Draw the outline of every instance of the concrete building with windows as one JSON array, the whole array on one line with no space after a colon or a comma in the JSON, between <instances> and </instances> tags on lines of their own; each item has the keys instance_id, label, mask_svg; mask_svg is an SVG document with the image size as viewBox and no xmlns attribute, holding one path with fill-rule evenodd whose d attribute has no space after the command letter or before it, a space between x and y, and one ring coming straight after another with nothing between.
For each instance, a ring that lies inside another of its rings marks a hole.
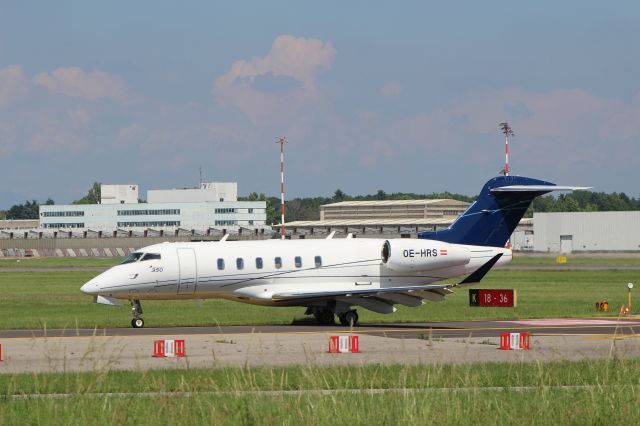
<instances>
[{"instance_id":1,"label":"concrete building with windows","mask_svg":"<svg viewBox=\"0 0 640 426\"><path fill-rule=\"evenodd\" d=\"M102 185L108 190L102 194L102 204L92 205L41 205L39 228L48 231L76 231L106 233L126 232L147 235L148 231L169 235L176 234L181 230L191 231L196 234L209 234L212 229L232 232L242 228L269 230L266 226L266 201L237 201L237 183L202 183L201 188L196 188L148 191L148 198L152 202L138 203L138 185Z\"/></svg>"}]
</instances>

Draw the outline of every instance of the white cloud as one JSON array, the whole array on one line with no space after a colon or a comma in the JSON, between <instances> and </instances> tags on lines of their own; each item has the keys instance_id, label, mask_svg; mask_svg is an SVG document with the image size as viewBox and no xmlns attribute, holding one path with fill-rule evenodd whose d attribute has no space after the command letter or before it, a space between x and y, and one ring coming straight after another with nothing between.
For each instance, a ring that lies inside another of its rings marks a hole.
<instances>
[{"instance_id":1,"label":"white cloud","mask_svg":"<svg viewBox=\"0 0 640 426\"><path fill-rule=\"evenodd\" d=\"M51 92L61 94L75 98L83 98L91 100L108 99L119 101L125 101L129 99L130 95L125 83L120 77L99 70L95 70L88 73L78 67L70 67L68 68L59 68L53 71L49 74L45 73L40 73L33 77L33 82L46 88Z\"/></svg>"},{"instance_id":2,"label":"white cloud","mask_svg":"<svg viewBox=\"0 0 640 426\"><path fill-rule=\"evenodd\" d=\"M246 114L254 121L279 119L286 119L297 113L301 107L317 98L316 82L318 70L329 68L336 56L336 51L330 42L324 43L318 39L281 35L275 39L268 54L263 57L256 57L248 61L242 60L234 63L229 72L215 79L213 86L213 92L219 103L236 108ZM295 87L271 91L262 90L256 86L256 80L261 77L290 78L299 84Z\"/></svg>"},{"instance_id":3,"label":"white cloud","mask_svg":"<svg viewBox=\"0 0 640 426\"><path fill-rule=\"evenodd\" d=\"M28 82L20 66L18 65L11 65L0 70L0 109L7 106L14 101L21 98L27 94Z\"/></svg>"},{"instance_id":4,"label":"white cloud","mask_svg":"<svg viewBox=\"0 0 640 426\"><path fill-rule=\"evenodd\" d=\"M555 177L566 178L572 173L586 173L589 168L608 168L607 163L622 170L631 168L628 158L635 158L640 151L640 93L628 103L618 99L598 96L582 90L561 90L537 92L518 87L473 92L453 100L432 111L424 111L391 120L384 114L361 113L347 119L339 117L327 127L324 139L337 142L332 146L334 162L346 162L364 167L379 166L401 161L410 162L415 158L422 158L433 167L477 167L480 174L498 171L504 160L504 141L498 129L499 122L508 121L513 127L517 135L510 143L511 163L516 173L535 173L541 171Z\"/></svg>"}]
</instances>

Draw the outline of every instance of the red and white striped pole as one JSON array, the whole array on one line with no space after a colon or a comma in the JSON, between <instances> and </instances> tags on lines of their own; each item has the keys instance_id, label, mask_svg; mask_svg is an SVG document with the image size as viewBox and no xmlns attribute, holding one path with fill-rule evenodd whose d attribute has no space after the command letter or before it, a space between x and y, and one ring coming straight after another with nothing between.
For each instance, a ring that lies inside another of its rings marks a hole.
<instances>
[{"instance_id":1,"label":"red and white striped pole","mask_svg":"<svg viewBox=\"0 0 640 426\"><path fill-rule=\"evenodd\" d=\"M514 132L507 122L502 122L504 123L500 123L499 128L505 136L505 164L504 175L507 176L509 175L509 167L508 152L509 154L508 145L508 136L515 136Z\"/></svg>"},{"instance_id":2,"label":"red and white striped pole","mask_svg":"<svg viewBox=\"0 0 640 426\"><path fill-rule=\"evenodd\" d=\"M287 143L286 139L283 137L281 137L275 142L280 144L280 154L281 176L281 239L284 240L285 238L285 230L284 221L285 209L284 186L284 144Z\"/></svg>"},{"instance_id":3,"label":"red and white striped pole","mask_svg":"<svg viewBox=\"0 0 640 426\"><path fill-rule=\"evenodd\" d=\"M506 148L505 155L505 176L508 176L509 174L509 168L508 149L508 135L506 135L505 138L505 150Z\"/></svg>"}]
</instances>

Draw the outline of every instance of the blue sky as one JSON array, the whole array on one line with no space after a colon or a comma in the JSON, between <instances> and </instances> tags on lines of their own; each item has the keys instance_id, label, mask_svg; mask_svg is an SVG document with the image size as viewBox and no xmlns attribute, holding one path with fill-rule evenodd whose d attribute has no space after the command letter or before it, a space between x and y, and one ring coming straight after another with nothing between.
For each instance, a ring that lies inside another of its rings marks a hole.
<instances>
[{"instance_id":1,"label":"blue sky","mask_svg":"<svg viewBox=\"0 0 640 426\"><path fill-rule=\"evenodd\" d=\"M503 166L503 142L496 126L508 120L517 134L510 144L512 172L565 184L590 185L601 191L622 191L638 197L637 160L640 156L640 3L620 1L605 5L600 2L386 2L203 2L117 1L100 4L79 1L43 2L4 1L0 5L0 209L28 199L67 203L84 195L93 182L140 184L143 190L197 185L200 166L208 180L237 181L241 195L255 191L275 196L279 190L279 154L275 138L287 136L287 197L331 194L338 188L350 194L405 191L430 193L445 190L473 194Z\"/></svg>"}]
</instances>

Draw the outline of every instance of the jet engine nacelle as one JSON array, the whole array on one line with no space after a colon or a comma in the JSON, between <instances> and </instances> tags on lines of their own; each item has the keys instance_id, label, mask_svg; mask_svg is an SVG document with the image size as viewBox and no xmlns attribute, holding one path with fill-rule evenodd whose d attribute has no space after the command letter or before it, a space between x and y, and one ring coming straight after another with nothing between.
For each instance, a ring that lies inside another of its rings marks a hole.
<instances>
[{"instance_id":1,"label":"jet engine nacelle","mask_svg":"<svg viewBox=\"0 0 640 426\"><path fill-rule=\"evenodd\" d=\"M384 241L382 249L382 261L389 268L395 271L402 272L412 272L438 269L466 265L470 260L470 255L468 249L462 246L437 241L421 239L393 239Z\"/></svg>"}]
</instances>

